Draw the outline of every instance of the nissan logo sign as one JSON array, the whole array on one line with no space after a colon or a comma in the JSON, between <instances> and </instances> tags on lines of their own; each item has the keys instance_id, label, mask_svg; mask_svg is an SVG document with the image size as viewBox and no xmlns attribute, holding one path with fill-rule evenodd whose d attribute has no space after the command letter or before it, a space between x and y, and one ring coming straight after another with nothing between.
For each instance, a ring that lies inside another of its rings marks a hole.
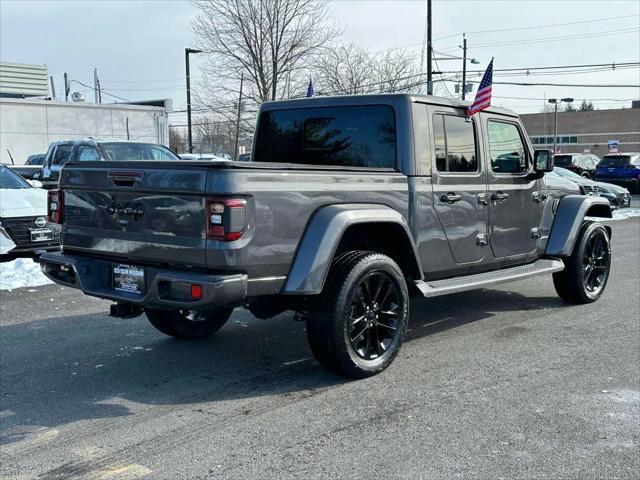
<instances>
[{"instance_id":1,"label":"nissan logo sign","mask_svg":"<svg viewBox=\"0 0 640 480\"><path fill-rule=\"evenodd\" d=\"M40 228L45 227L47 223L46 219L43 217L39 217L35 219L35 225Z\"/></svg>"}]
</instances>

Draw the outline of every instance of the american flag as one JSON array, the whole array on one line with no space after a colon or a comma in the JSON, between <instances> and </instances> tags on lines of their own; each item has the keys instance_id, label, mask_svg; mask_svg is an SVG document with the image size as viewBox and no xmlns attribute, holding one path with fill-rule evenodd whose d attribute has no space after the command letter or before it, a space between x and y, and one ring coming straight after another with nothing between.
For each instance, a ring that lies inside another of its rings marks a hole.
<instances>
[{"instance_id":1,"label":"american flag","mask_svg":"<svg viewBox=\"0 0 640 480\"><path fill-rule=\"evenodd\" d=\"M482 79L473 103L468 108L468 115L471 116L480 111L489 107L491 103L492 85L493 59L492 59L487 68Z\"/></svg>"},{"instance_id":2,"label":"american flag","mask_svg":"<svg viewBox=\"0 0 640 480\"><path fill-rule=\"evenodd\" d=\"M306 95L306 97L313 97L315 94L313 85L311 77L310 78Z\"/></svg>"}]
</instances>

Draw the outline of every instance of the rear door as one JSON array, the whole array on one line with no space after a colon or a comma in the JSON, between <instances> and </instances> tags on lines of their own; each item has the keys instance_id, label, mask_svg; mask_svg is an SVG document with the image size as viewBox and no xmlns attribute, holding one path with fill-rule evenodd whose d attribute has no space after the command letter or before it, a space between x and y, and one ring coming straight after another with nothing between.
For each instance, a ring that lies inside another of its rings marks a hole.
<instances>
[{"instance_id":1,"label":"rear door","mask_svg":"<svg viewBox=\"0 0 640 480\"><path fill-rule=\"evenodd\" d=\"M540 225L542 213L542 198L539 189L539 180L530 177L532 158L532 153L529 148L525 133L520 124L514 119L489 114L484 116L486 133L486 151L490 154L487 162L488 178L488 193L490 204L490 229L489 236L492 252L495 257L520 262L522 257L535 252L537 245L537 229Z\"/></svg>"},{"instance_id":2,"label":"rear door","mask_svg":"<svg viewBox=\"0 0 640 480\"><path fill-rule=\"evenodd\" d=\"M154 166L152 162L141 162L117 164L110 162L93 162L85 164L68 165L63 171L62 186L64 194L64 222L63 245L65 250L75 250L99 254L120 259L133 258L137 261L170 264L205 266L205 189L207 177L206 170L194 167L180 166L173 163Z\"/></svg>"},{"instance_id":3,"label":"rear door","mask_svg":"<svg viewBox=\"0 0 640 480\"><path fill-rule=\"evenodd\" d=\"M444 231L455 262L460 265L469 265L484 260L488 250L487 239L488 207L486 185L486 173L479 155L480 150L478 141L480 134L475 121L470 119L462 109L436 107L432 110L433 140L435 161L432 166L432 180L435 210Z\"/></svg>"}]
</instances>

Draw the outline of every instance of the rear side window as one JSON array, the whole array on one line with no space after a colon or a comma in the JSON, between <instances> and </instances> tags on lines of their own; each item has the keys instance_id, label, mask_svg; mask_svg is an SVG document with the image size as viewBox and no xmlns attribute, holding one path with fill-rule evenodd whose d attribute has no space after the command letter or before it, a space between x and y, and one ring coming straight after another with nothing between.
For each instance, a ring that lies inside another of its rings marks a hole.
<instances>
[{"instance_id":1,"label":"rear side window","mask_svg":"<svg viewBox=\"0 0 640 480\"><path fill-rule=\"evenodd\" d=\"M572 165L573 163L573 156L571 155L555 155L554 158L554 165L561 167L566 168Z\"/></svg>"},{"instance_id":2,"label":"rear side window","mask_svg":"<svg viewBox=\"0 0 640 480\"><path fill-rule=\"evenodd\" d=\"M434 130L434 141L436 157L436 169L440 172L478 172L478 161L476 151L476 143L473 123L460 116L435 114L433 118Z\"/></svg>"},{"instance_id":3,"label":"rear side window","mask_svg":"<svg viewBox=\"0 0 640 480\"><path fill-rule=\"evenodd\" d=\"M256 148L252 160L256 162L273 162L312 165L328 165L379 168L396 168L396 130L394 110L387 106L354 106L352 107L337 107L294 109L270 111L261 113L256 142Z\"/></svg>"},{"instance_id":4,"label":"rear side window","mask_svg":"<svg viewBox=\"0 0 640 480\"><path fill-rule=\"evenodd\" d=\"M77 160L82 161L95 161L101 159L100 155L94 147L90 146L83 145L78 147Z\"/></svg>"},{"instance_id":5,"label":"rear side window","mask_svg":"<svg viewBox=\"0 0 640 480\"><path fill-rule=\"evenodd\" d=\"M56 149L52 161L52 165L63 165L68 162L71 154L72 149L72 145L59 145Z\"/></svg>"},{"instance_id":6,"label":"rear side window","mask_svg":"<svg viewBox=\"0 0 640 480\"><path fill-rule=\"evenodd\" d=\"M488 121L489 145L492 170L497 173L520 173L528 170L528 166L527 151L521 137L518 127L513 124L494 121Z\"/></svg>"}]
</instances>

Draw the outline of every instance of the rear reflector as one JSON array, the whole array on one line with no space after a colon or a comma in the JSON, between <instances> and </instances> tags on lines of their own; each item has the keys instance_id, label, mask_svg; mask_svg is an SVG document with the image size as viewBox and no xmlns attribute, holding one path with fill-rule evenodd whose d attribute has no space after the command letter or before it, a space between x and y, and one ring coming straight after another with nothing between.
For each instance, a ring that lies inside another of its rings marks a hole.
<instances>
[{"instance_id":1,"label":"rear reflector","mask_svg":"<svg viewBox=\"0 0 640 480\"><path fill-rule=\"evenodd\" d=\"M202 298L203 291L201 285L193 284L191 286L191 298L195 299L199 299Z\"/></svg>"}]
</instances>

